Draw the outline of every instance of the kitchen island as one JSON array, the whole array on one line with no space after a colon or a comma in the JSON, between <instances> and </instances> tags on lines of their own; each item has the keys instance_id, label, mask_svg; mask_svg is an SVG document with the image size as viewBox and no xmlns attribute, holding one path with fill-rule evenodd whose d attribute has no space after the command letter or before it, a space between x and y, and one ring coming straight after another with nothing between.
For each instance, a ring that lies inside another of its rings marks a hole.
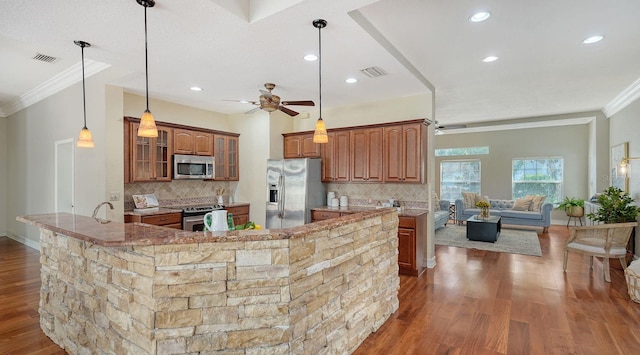
<instances>
[{"instance_id":1,"label":"kitchen island","mask_svg":"<svg viewBox=\"0 0 640 355\"><path fill-rule=\"evenodd\" d=\"M204 353L277 354L352 353L371 332L375 332L398 307L397 212L393 209L379 209L283 230L216 232L189 232L138 223L119 223L64 213L26 216L16 219L41 227L41 280L40 323L45 334L71 354L85 353L152 354Z\"/></svg>"}]
</instances>

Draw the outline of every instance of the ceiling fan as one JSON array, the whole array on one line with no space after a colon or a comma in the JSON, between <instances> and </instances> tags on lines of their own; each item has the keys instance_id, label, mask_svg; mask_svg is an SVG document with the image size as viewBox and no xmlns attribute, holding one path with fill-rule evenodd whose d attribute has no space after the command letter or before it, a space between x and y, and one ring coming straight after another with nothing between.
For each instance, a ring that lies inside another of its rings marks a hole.
<instances>
[{"instance_id":1,"label":"ceiling fan","mask_svg":"<svg viewBox=\"0 0 640 355\"><path fill-rule=\"evenodd\" d=\"M440 135L444 134L444 130L453 129L459 129L468 127L464 124L448 125L441 125L436 119L435 124L435 133L436 135Z\"/></svg>"},{"instance_id":2,"label":"ceiling fan","mask_svg":"<svg viewBox=\"0 0 640 355\"><path fill-rule=\"evenodd\" d=\"M250 103L258 107L256 107L244 113L249 114L256 112L259 108L267 112L271 112L279 110L291 116L297 116L299 113L285 106L295 105L296 106L315 106L314 102L310 100L298 101L281 101L281 98L277 95L273 94L272 90L277 86L273 83L265 83L264 85L267 90L259 90L261 94L258 101L236 100L224 100L227 101L233 101L245 103Z\"/></svg>"}]
</instances>

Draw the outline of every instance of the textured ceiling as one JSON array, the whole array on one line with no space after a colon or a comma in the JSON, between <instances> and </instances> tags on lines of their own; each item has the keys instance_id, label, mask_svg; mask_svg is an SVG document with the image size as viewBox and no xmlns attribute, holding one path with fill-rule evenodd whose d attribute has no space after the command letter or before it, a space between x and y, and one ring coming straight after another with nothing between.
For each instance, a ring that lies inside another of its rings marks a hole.
<instances>
[{"instance_id":1,"label":"textured ceiling","mask_svg":"<svg viewBox=\"0 0 640 355\"><path fill-rule=\"evenodd\" d=\"M318 100L318 63L304 61L301 57L318 49L318 30L311 25L312 19L325 18L329 25L322 30L323 50L323 107L334 107L426 93L428 89L420 78L425 78L436 87L436 115L441 123L464 123L588 111L601 109L640 77L640 23L634 16L640 13L640 0L618 0L610 3L599 0L528 1L360 0L157 0L155 8L148 8L150 97L226 113L240 113L251 109L252 105L222 100L229 99L256 100L265 82L277 83L275 92L285 100ZM27 93L58 74L80 64L80 50L72 41L85 40L93 46L85 50L85 58L110 65L123 74L110 83L133 93L144 94L144 9L133 0L86 1L59 0L0 1L0 110L18 101ZM382 67L389 75L371 79L361 74L358 70L372 66ZM467 18L479 9L491 11L492 17L482 23L470 23ZM31 59L37 52L60 58L56 63L42 63ZM589 46L580 42L595 33L605 34L602 42ZM417 72L410 72L389 50L407 59ZM491 53L501 58L491 64L480 60ZM360 82L350 85L343 81L349 76L356 76ZM203 87L202 93L189 91L192 85ZM378 32L362 26L362 18ZM388 41L387 47L379 43L380 36ZM309 108L291 107L302 112Z\"/></svg>"}]
</instances>

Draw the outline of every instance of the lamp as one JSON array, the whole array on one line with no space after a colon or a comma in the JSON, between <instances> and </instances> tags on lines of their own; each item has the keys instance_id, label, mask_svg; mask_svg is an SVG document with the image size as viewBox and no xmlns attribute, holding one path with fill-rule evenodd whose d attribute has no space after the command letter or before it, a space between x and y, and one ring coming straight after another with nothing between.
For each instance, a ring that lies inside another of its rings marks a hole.
<instances>
[{"instance_id":1,"label":"lamp","mask_svg":"<svg viewBox=\"0 0 640 355\"><path fill-rule=\"evenodd\" d=\"M153 7L155 4L155 0L136 0L138 4L144 7L145 33L145 66L146 88L146 109L142 115L140 124L137 135L141 137L157 137L158 133L154 118L152 114L149 109L149 100L148 77L148 66L147 33L147 7Z\"/></svg>"},{"instance_id":2,"label":"lamp","mask_svg":"<svg viewBox=\"0 0 640 355\"><path fill-rule=\"evenodd\" d=\"M640 160L640 157L623 157L620 162L620 171L622 175L627 176L629 173L629 161L632 160Z\"/></svg>"},{"instance_id":3,"label":"lamp","mask_svg":"<svg viewBox=\"0 0 640 355\"><path fill-rule=\"evenodd\" d=\"M317 19L313 21L313 27L318 28L319 40L319 51L318 55L319 71L319 117L316 123L313 138L313 143L328 143L328 137L327 133L326 126L322 118L322 86L321 81L322 69L321 62L322 64L321 45L321 29L327 26L327 21L323 19Z\"/></svg>"},{"instance_id":4,"label":"lamp","mask_svg":"<svg viewBox=\"0 0 640 355\"><path fill-rule=\"evenodd\" d=\"M82 68L83 90L83 97L84 119L84 125L80 132L77 144L77 147L84 148L94 148L94 144L91 133L87 127L86 122L86 100L85 81L84 58L84 48L92 45L86 42L77 40L78 41L74 41L75 44L81 47L82 59Z\"/></svg>"}]
</instances>

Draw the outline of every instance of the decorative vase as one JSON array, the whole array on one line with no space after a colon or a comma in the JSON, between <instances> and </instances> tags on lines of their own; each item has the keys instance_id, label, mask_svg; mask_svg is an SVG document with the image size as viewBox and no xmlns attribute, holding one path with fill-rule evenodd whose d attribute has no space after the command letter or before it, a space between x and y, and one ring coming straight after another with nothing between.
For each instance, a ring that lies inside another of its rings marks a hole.
<instances>
[{"instance_id":1,"label":"decorative vase","mask_svg":"<svg viewBox=\"0 0 640 355\"><path fill-rule=\"evenodd\" d=\"M481 210L480 215L481 219L485 220L489 218L489 208L481 208Z\"/></svg>"}]
</instances>

